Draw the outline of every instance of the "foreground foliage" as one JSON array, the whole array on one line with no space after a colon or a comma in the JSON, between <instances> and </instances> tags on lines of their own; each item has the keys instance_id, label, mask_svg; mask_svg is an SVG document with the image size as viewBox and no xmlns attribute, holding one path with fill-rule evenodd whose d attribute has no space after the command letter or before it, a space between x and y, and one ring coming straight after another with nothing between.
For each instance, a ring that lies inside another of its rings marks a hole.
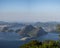
<instances>
[{"instance_id":1,"label":"foreground foliage","mask_svg":"<svg viewBox=\"0 0 60 48\"><path fill-rule=\"evenodd\" d=\"M19 47L22 48L60 48L60 45L59 41L54 41L50 40L42 42L39 42L35 40L34 41L30 41L30 42Z\"/></svg>"}]
</instances>

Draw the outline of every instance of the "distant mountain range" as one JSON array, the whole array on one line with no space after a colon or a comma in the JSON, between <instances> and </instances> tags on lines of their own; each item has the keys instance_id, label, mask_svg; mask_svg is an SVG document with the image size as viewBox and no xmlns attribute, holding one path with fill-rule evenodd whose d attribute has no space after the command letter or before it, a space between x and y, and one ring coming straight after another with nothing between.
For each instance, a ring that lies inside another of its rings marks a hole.
<instances>
[{"instance_id":1,"label":"distant mountain range","mask_svg":"<svg viewBox=\"0 0 60 48\"><path fill-rule=\"evenodd\" d=\"M13 22L14 23L10 22L6 22L0 21L0 32L10 32L8 33L13 32L18 34L22 37L21 38L20 40L24 40L23 41L32 39L33 40L40 37L40 36L47 35L49 31L50 32L55 32L59 31L60 32L60 23L58 22L41 22L29 23L25 23ZM58 24L59 26L57 26Z\"/></svg>"},{"instance_id":2,"label":"distant mountain range","mask_svg":"<svg viewBox=\"0 0 60 48\"><path fill-rule=\"evenodd\" d=\"M3 25L9 28L9 30L15 30L15 31L23 28L28 25L32 25L32 26L30 27L36 30L38 29L34 28L37 27L37 28L41 27L47 32L51 32L57 29L56 28L56 27L59 23L60 25L60 22L39 22L29 23L25 23L15 22L11 23L13 22L8 22L0 21L0 30ZM34 27L32 27L33 25L34 26ZM24 28L24 30L25 30L25 29Z\"/></svg>"},{"instance_id":3,"label":"distant mountain range","mask_svg":"<svg viewBox=\"0 0 60 48\"><path fill-rule=\"evenodd\" d=\"M40 28L33 27L32 25L28 25L26 26L19 32L18 32L21 36L26 37L37 37L47 34L47 32L43 31L45 30L40 27Z\"/></svg>"},{"instance_id":4,"label":"distant mountain range","mask_svg":"<svg viewBox=\"0 0 60 48\"><path fill-rule=\"evenodd\" d=\"M44 22L46 23L42 22L44 23L40 22L36 22L38 23L33 24L33 26L42 27L43 27L45 31L49 32L53 32L51 31L56 30L56 26L59 24L60 24L59 22Z\"/></svg>"}]
</instances>

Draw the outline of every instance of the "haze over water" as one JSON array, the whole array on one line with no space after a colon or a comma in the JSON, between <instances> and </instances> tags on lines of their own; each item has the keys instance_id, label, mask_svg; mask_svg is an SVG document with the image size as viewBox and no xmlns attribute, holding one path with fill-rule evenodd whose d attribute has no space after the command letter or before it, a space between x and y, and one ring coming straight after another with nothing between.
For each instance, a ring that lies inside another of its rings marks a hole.
<instances>
[{"instance_id":1,"label":"haze over water","mask_svg":"<svg viewBox=\"0 0 60 48\"><path fill-rule=\"evenodd\" d=\"M13 22L35 22L39 21L44 22L51 21L55 21L59 22L60 18L60 0L0 0L0 21L4 21Z\"/></svg>"}]
</instances>

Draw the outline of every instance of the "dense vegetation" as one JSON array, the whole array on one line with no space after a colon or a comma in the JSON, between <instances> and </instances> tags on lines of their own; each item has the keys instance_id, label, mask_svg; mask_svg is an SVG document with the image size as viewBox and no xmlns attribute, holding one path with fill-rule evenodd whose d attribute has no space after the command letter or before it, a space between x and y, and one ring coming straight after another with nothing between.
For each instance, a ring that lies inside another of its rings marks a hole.
<instances>
[{"instance_id":1,"label":"dense vegetation","mask_svg":"<svg viewBox=\"0 0 60 48\"><path fill-rule=\"evenodd\" d=\"M39 42L35 40L34 41L30 41L30 42L19 47L22 48L60 48L60 42L58 41L48 40L43 42Z\"/></svg>"}]
</instances>

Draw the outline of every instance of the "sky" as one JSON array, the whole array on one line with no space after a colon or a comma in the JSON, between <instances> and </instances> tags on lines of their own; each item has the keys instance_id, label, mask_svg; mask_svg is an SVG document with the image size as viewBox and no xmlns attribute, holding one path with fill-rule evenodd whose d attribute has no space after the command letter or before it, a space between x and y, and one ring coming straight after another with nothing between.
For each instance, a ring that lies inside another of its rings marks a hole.
<instances>
[{"instance_id":1,"label":"sky","mask_svg":"<svg viewBox=\"0 0 60 48\"><path fill-rule=\"evenodd\" d=\"M53 21L60 22L60 0L0 0L0 21L4 21L13 22L44 22Z\"/></svg>"}]
</instances>

